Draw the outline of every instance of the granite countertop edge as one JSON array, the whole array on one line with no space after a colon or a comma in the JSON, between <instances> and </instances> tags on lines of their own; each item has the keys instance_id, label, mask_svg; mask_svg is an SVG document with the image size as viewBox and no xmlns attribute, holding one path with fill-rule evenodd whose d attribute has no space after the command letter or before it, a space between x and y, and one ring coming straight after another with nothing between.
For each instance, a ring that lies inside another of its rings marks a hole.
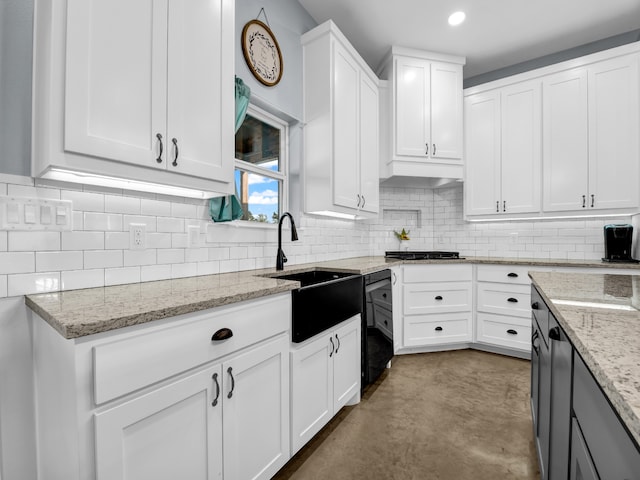
<instances>
[{"instance_id":1,"label":"granite countertop edge","mask_svg":"<svg viewBox=\"0 0 640 480\"><path fill-rule=\"evenodd\" d=\"M231 276L230 284L239 285L243 279L249 281L259 279L265 280L253 288L248 286L240 292L233 292L226 295L216 293L209 297L185 300L179 297L175 304L157 308L155 304L143 311L120 313L98 319L69 322L67 318L72 311L68 308L51 308L55 303L51 298L58 296L62 305L63 294L70 292L78 292L78 290L32 294L24 296L26 305L46 321L65 338L71 339L179 315L258 298L277 293L287 292L299 287L299 283L294 281L274 280L276 275L314 270L328 270L359 274L368 274L394 266L417 264L452 264L456 263L495 264L550 267L548 266L603 268L637 268L640 274L640 267L636 264L623 264L594 261L521 259L513 258L487 257L468 257L460 259L442 260L393 260L378 256L372 257L356 257L290 266L279 272L272 268L187 278L130 284L138 286L151 286L156 283L169 283L177 288L195 279L218 279L218 283L224 284L226 277ZM122 285L85 289L86 295L94 294L97 299L103 298L111 290L124 287ZM105 305L103 309L110 308Z\"/></svg>"},{"instance_id":2,"label":"granite countertop edge","mask_svg":"<svg viewBox=\"0 0 640 480\"><path fill-rule=\"evenodd\" d=\"M561 327L562 327L570 341L599 385L623 423L634 438L635 442L640 446L640 416L631 406L628 399L626 399L616 386L613 381L600 364L596 356L593 355L589 347L582 342L578 333L572 326L545 291L544 286L539 284L534 275L531 275L532 285L536 287L538 291Z\"/></svg>"}]
</instances>

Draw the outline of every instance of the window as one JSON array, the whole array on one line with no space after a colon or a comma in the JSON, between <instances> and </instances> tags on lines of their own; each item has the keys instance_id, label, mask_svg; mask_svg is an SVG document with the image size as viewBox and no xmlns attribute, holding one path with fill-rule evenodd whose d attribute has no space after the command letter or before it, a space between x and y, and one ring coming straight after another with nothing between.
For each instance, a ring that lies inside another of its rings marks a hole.
<instances>
[{"instance_id":1,"label":"window","mask_svg":"<svg viewBox=\"0 0 640 480\"><path fill-rule=\"evenodd\" d=\"M235 136L235 184L237 193L244 212L242 220L265 223L277 223L282 212L286 210L288 189L287 180L287 161L288 127L285 122L251 105L245 119Z\"/></svg>"}]
</instances>

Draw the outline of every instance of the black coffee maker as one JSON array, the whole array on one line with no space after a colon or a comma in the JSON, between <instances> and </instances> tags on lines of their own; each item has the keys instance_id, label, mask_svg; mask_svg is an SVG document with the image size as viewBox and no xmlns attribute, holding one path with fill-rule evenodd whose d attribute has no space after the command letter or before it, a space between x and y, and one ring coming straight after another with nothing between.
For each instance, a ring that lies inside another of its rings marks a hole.
<instances>
[{"instance_id":1,"label":"black coffee maker","mask_svg":"<svg viewBox=\"0 0 640 480\"><path fill-rule=\"evenodd\" d=\"M605 255L602 261L613 262L622 262L637 263L637 260L631 259L632 246L633 226L628 224L610 224L604 226L604 243Z\"/></svg>"}]
</instances>

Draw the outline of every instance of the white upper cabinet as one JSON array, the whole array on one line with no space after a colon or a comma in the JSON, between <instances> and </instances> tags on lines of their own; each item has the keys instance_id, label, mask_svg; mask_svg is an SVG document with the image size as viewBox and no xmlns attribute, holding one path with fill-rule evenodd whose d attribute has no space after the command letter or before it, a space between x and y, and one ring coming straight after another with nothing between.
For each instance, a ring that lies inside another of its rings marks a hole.
<instances>
[{"instance_id":1,"label":"white upper cabinet","mask_svg":"<svg viewBox=\"0 0 640 480\"><path fill-rule=\"evenodd\" d=\"M329 21L302 35L303 57L305 134L304 178L305 212L361 218L377 217L379 206L379 95L377 78L333 22Z\"/></svg>"},{"instance_id":2,"label":"white upper cabinet","mask_svg":"<svg viewBox=\"0 0 640 480\"><path fill-rule=\"evenodd\" d=\"M465 133L466 165L465 206L467 215L503 215L540 212L540 182L541 142L540 120L541 112L540 82L532 81L469 96L465 100Z\"/></svg>"},{"instance_id":3,"label":"white upper cabinet","mask_svg":"<svg viewBox=\"0 0 640 480\"><path fill-rule=\"evenodd\" d=\"M95 174L222 193L233 191L233 62L234 6L231 0L197 0L182 2L162 0L131 1L121 0L37 0L35 21L33 150L32 175L55 178L54 169L90 174Z\"/></svg>"},{"instance_id":4,"label":"white upper cabinet","mask_svg":"<svg viewBox=\"0 0 640 480\"><path fill-rule=\"evenodd\" d=\"M638 100L638 57L632 54L550 76L544 80L544 176L544 207L545 211L605 210L630 209L638 206L638 140L640 104Z\"/></svg>"},{"instance_id":5,"label":"white upper cabinet","mask_svg":"<svg viewBox=\"0 0 640 480\"><path fill-rule=\"evenodd\" d=\"M437 177L462 178L463 116L462 77L463 58L393 47L381 75L390 78L392 85L390 92L391 125L383 133L391 136L390 151L385 151L382 160L382 179L394 176Z\"/></svg>"},{"instance_id":6,"label":"white upper cabinet","mask_svg":"<svg viewBox=\"0 0 640 480\"><path fill-rule=\"evenodd\" d=\"M465 90L465 211L467 217L483 216L487 218L526 218L562 215L636 213L640 204L639 188L640 180L640 43L634 43L470 88ZM495 171L501 172L499 182Z\"/></svg>"}]
</instances>

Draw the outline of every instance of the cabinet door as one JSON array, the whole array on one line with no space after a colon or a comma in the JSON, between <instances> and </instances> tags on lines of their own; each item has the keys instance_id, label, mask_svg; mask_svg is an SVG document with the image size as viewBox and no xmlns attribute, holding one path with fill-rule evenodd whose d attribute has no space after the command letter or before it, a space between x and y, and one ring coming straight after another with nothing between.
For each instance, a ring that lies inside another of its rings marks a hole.
<instances>
[{"instance_id":1,"label":"cabinet door","mask_svg":"<svg viewBox=\"0 0 640 480\"><path fill-rule=\"evenodd\" d=\"M96 479L101 480L149 480L185 478L207 480L222 477L222 400L220 395L216 406L212 406L221 380L221 369L219 365L185 378L95 415L96 457Z\"/></svg>"},{"instance_id":2,"label":"cabinet door","mask_svg":"<svg viewBox=\"0 0 640 480\"><path fill-rule=\"evenodd\" d=\"M638 173L639 144L638 140L640 107L639 101L638 56L634 55L619 58L593 65L589 70L589 193L589 204L599 209L638 207Z\"/></svg>"},{"instance_id":3,"label":"cabinet door","mask_svg":"<svg viewBox=\"0 0 640 480\"><path fill-rule=\"evenodd\" d=\"M269 479L289 460L289 359L288 355L289 343L287 336L282 336L270 342L249 350L231 359L223 364L224 389L224 407L223 428L224 450L224 479Z\"/></svg>"},{"instance_id":4,"label":"cabinet door","mask_svg":"<svg viewBox=\"0 0 640 480\"><path fill-rule=\"evenodd\" d=\"M166 162L158 163L159 145L156 135L166 136L167 84L167 2L115 0L68 0L67 5L66 70L64 147L66 151L157 168L165 168Z\"/></svg>"},{"instance_id":5,"label":"cabinet door","mask_svg":"<svg viewBox=\"0 0 640 480\"><path fill-rule=\"evenodd\" d=\"M463 112L462 97L462 65L434 62L431 65L431 93L430 97L431 105L431 149L430 154L432 159L462 159L462 116Z\"/></svg>"},{"instance_id":6,"label":"cabinet door","mask_svg":"<svg viewBox=\"0 0 640 480\"><path fill-rule=\"evenodd\" d=\"M572 420L571 452L570 461L570 480L600 480L592 461L589 452L578 423L575 417Z\"/></svg>"},{"instance_id":7,"label":"cabinet door","mask_svg":"<svg viewBox=\"0 0 640 480\"><path fill-rule=\"evenodd\" d=\"M538 351L539 361L538 368L539 368L538 401L536 433L536 444L539 462L541 476L541 480L549 480L549 446L550 430L551 408L551 361L549 348L541 338Z\"/></svg>"},{"instance_id":8,"label":"cabinet door","mask_svg":"<svg viewBox=\"0 0 640 480\"><path fill-rule=\"evenodd\" d=\"M543 143L543 211L575 210L587 207L588 167L588 130L587 107L587 73L585 69L578 69L551 75L543 80L543 124L544 128Z\"/></svg>"},{"instance_id":9,"label":"cabinet door","mask_svg":"<svg viewBox=\"0 0 640 480\"><path fill-rule=\"evenodd\" d=\"M335 351L332 334L326 334L306 345L291 352L291 403L291 430L292 454L294 454L312 438L333 416L333 355Z\"/></svg>"},{"instance_id":10,"label":"cabinet door","mask_svg":"<svg viewBox=\"0 0 640 480\"><path fill-rule=\"evenodd\" d=\"M465 99L465 134L465 206L467 215L480 215L495 214L499 212L498 208L500 197L500 96L498 91L470 96Z\"/></svg>"},{"instance_id":11,"label":"cabinet door","mask_svg":"<svg viewBox=\"0 0 640 480\"><path fill-rule=\"evenodd\" d=\"M379 208L379 102L378 87L365 75L361 73L360 86L360 190L362 199L360 209L369 212L378 213Z\"/></svg>"},{"instance_id":12,"label":"cabinet door","mask_svg":"<svg viewBox=\"0 0 640 480\"><path fill-rule=\"evenodd\" d=\"M541 88L538 80L510 86L502 90L501 107L502 156L501 161L501 211L509 213L532 213L540 211L541 144Z\"/></svg>"},{"instance_id":13,"label":"cabinet door","mask_svg":"<svg viewBox=\"0 0 640 480\"><path fill-rule=\"evenodd\" d=\"M334 144L333 167L333 197L335 205L356 209L360 206L359 187L359 129L358 125L359 109L359 67L346 50L341 47L338 43L334 41L334 73L333 126Z\"/></svg>"},{"instance_id":14,"label":"cabinet door","mask_svg":"<svg viewBox=\"0 0 640 480\"><path fill-rule=\"evenodd\" d=\"M336 330L333 335L333 340L335 344L335 349L333 357L333 410L334 414L348 402L352 397L360 392L361 378L361 332L360 315L356 320L349 323Z\"/></svg>"},{"instance_id":15,"label":"cabinet door","mask_svg":"<svg viewBox=\"0 0 640 480\"><path fill-rule=\"evenodd\" d=\"M233 29L233 2L226 0L191 0L187 2L169 1L168 94L168 123L167 136L164 140L167 168L183 174L228 182L232 181L233 137L234 133L233 118L226 113L233 112L233 35L227 34L226 29Z\"/></svg>"},{"instance_id":16,"label":"cabinet door","mask_svg":"<svg viewBox=\"0 0 640 480\"><path fill-rule=\"evenodd\" d=\"M429 137L430 127L430 63L423 60L400 57L396 58L395 85L395 115L396 119L395 126L395 153L400 156L414 157L414 160L420 160L428 156L431 142Z\"/></svg>"}]
</instances>

